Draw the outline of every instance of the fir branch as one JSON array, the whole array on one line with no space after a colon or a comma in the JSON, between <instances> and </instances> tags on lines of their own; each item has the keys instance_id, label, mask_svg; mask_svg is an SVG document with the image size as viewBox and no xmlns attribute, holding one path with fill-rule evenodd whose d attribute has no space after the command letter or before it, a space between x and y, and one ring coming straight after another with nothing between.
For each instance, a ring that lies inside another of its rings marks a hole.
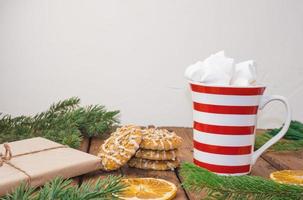
<instances>
[{"instance_id":1,"label":"fir branch","mask_svg":"<svg viewBox=\"0 0 303 200\"><path fill-rule=\"evenodd\" d=\"M292 121L288 130L284 137L278 142L271 147L270 150L275 151L295 151L303 149L303 124L300 122L296 121ZM269 130L262 134L256 136L255 145L255 149L258 149L281 130L281 128L277 128L279 129L275 129Z\"/></svg>"},{"instance_id":2,"label":"fir branch","mask_svg":"<svg viewBox=\"0 0 303 200\"><path fill-rule=\"evenodd\" d=\"M71 147L75 148L79 147L83 136L99 136L110 130L112 126L116 125L118 122L117 118L119 111L107 111L104 106L96 105L85 107L80 107L80 99L76 97L70 98L51 105L49 109L43 112L37 114L32 117L30 116L21 116L13 118L9 115L4 115L0 120L0 143L9 142L23 139L33 137L41 136L60 143L68 145Z\"/></svg>"},{"instance_id":3,"label":"fir branch","mask_svg":"<svg viewBox=\"0 0 303 200\"><path fill-rule=\"evenodd\" d=\"M102 196L103 199L116 199L117 193L123 191L126 187L126 185L121 183L120 181L120 177L110 176L106 178L108 179L103 180L99 179L95 182L90 181L82 184L78 189L79 193L78 192L79 199L81 199L85 200L97 198L101 196ZM94 182L94 188L90 186L93 185Z\"/></svg>"},{"instance_id":4,"label":"fir branch","mask_svg":"<svg viewBox=\"0 0 303 200\"><path fill-rule=\"evenodd\" d=\"M292 140L302 140L303 138L303 124L297 121L292 121L289 128L287 132L283 138L285 139ZM283 128L279 128L277 129L273 129L269 131L267 131L268 134L272 136L274 136Z\"/></svg>"},{"instance_id":5,"label":"fir branch","mask_svg":"<svg viewBox=\"0 0 303 200\"><path fill-rule=\"evenodd\" d=\"M266 179L260 177L250 176L223 176L217 175L205 169L198 167L191 163L183 163L181 167L181 175L184 180L182 184L185 188L193 191L200 192L204 189L207 193L208 197L204 199L229 199L233 200L244 199L258 199L283 200L303 200L303 187L299 186L282 184Z\"/></svg>"},{"instance_id":6,"label":"fir branch","mask_svg":"<svg viewBox=\"0 0 303 200\"><path fill-rule=\"evenodd\" d=\"M302 150L303 148L303 140L290 140L282 139L268 149L271 151L295 151ZM272 136L267 133L263 133L265 134L259 135L256 137L255 146L255 150L258 149L269 140Z\"/></svg>"},{"instance_id":7,"label":"fir branch","mask_svg":"<svg viewBox=\"0 0 303 200\"><path fill-rule=\"evenodd\" d=\"M71 185L72 180L65 180L62 178L56 178L50 182L46 183L37 193L32 195L33 197L31 198L37 200L52 199L60 199L63 197L67 196L71 191L72 186Z\"/></svg>"},{"instance_id":8,"label":"fir branch","mask_svg":"<svg viewBox=\"0 0 303 200\"><path fill-rule=\"evenodd\" d=\"M25 184L21 184L12 194L8 194L0 199L3 200L49 200L53 199L60 200L65 200L69 199L74 200L87 200L96 199L105 200L116 199L116 196L126 188L126 185L121 182L121 177L117 176L109 176L103 179L99 178L96 182L92 182L92 181L84 183L79 187L71 184L71 179L65 180L62 178L56 178L50 182L45 184L42 188L38 189L38 191L31 187L26 186Z\"/></svg>"},{"instance_id":9,"label":"fir branch","mask_svg":"<svg viewBox=\"0 0 303 200\"><path fill-rule=\"evenodd\" d=\"M72 97L66 100L60 101L56 103L51 105L49 109L50 112L52 113L68 111L72 110L77 107L79 106L80 102L80 98L76 97Z\"/></svg>"},{"instance_id":10,"label":"fir branch","mask_svg":"<svg viewBox=\"0 0 303 200\"><path fill-rule=\"evenodd\" d=\"M255 150L259 149L260 147L264 145L267 141L271 139L272 136L265 132L266 133L259 134L261 135L256 135L255 142L254 146Z\"/></svg>"},{"instance_id":11,"label":"fir branch","mask_svg":"<svg viewBox=\"0 0 303 200\"><path fill-rule=\"evenodd\" d=\"M91 105L84 108L81 108L77 111L82 113L82 117L78 119L79 128L84 135L89 136L97 136L101 134L99 133L103 133L110 130L113 125L118 123L118 121L116 117L119 113L119 111L107 111L104 106L95 105Z\"/></svg>"}]
</instances>

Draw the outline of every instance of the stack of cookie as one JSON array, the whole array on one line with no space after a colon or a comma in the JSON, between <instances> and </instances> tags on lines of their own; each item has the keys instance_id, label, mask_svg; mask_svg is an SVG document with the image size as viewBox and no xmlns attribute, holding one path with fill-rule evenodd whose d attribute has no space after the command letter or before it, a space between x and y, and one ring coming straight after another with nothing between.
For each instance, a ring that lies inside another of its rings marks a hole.
<instances>
[{"instance_id":1,"label":"stack of cookie","mask_svg":"<svg viewBox=\"0 0 303 200\"><path fill-rule=\"evenodd\" d=\"M109 171L118 169L127 163L136 152L137 151L142 140L142 132L140 128L132 125L122 126L124 127L119 128L114 132L111 135L101 146L99 150L98 156L101 157L101 165L104 170Z\"/></svg>"},{"instance_id":2,"label":"stack of cookie","mask_svg":"<svg viewBox=\"0 0 303 200\"><path fill-rule=\"evenodd\" d=\"M182 138L178 136L173 132L164 129L149 128L142 130L142 140L140 144L140 147L133 158L127 163L131 167L145 169L160 170L164 170L173 169L179 166L179 161L177 157L178 148L180 147L182 142Z\"/></svg>"},{"instance_id":3,"label":"stack of cookie","mask_svg":"<svg viewBox=\"0 0 303 200\"><path fill-rule=\"evenodd\" d=\"M101 157L101 165L104 170L109 171L118 169L127 163L131 167L144 169L163 170L173 169L179 166L179 161L177 158L177 150L181 145L182 139L173 132L163 129L148 128L143 130L140 127L132 125L128 125L117 129L101 146L98 156Z\"/></svg>"}]
</instances>

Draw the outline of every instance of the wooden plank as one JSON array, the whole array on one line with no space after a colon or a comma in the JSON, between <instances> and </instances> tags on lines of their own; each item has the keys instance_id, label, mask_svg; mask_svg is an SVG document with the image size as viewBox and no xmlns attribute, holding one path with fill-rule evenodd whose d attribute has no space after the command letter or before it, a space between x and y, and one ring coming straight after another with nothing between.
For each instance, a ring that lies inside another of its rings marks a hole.
<instances>
[{"instance_id":1,"label":"wooden plank","mask_svg":"<svg viewBox=\"0 0 303 200\"><path fill-rule=\"evenodd\" d=\"M183 138L183 142L181 147L180 147L178 156L181 162L192 162L193 160L193 135L192 128L182 128L170 127L166 127L168 130L176 132L176 134ZM186 195L187 195L190 200L196 200L201 199L206 196L205 192L203 191L199 193L192 192L187 190L185 190ZM181 182L182 182L183 179L181 175L180 174L180 169L176 169L176 174Z\"/></svg>"},{"instance_id":2,"label":"wooden plank","mask_svg":"<svg viewBox=\"0 0 303 200\"><path fill-rule=\"evenodd\" d=\"M265 160L261 157L262 158L259 158L255 164L254 164L252 168L251 175L256 176L260 176L265 178L269 178L269 176L271 172L277 171L277 169L267 161Z\"/></svg>"},{"instance_id":3,"label":"wooden plank","mask_svg":"<svg viewBox=\"0 0 303 200\"><path fill-rule=\"evenodd\" d=\"M259 135L264 133L268 130L264 129L257 129L256 131L256 135Z\"/></svg>"},{"instance_id":4,"label":"wooden plank","mask_svg":"<svg viewBox=\"0 0 303 200\"><path fill-rule=\"evenodd\" d=\"M251 175L259 176L263 177L268 178L270 173L279 169L303 169L303 151L298 152L268 152L261 156L253 167L252 170ZM161 178L170 181L174 183L179 187L178 192L177 199L186 199L187 197L190 199L200 199L206 196L204 192L197 194L182 189L180 182L182 179L179 174L179 168L174 171L165 171L165 172L149 170L143 170L132 168L127 167L129 166L125 166L120 170L110 172L98 171L85 176L82 181L95 180L99 177L104 177L110 174L119 175L123 174L128 177L152 177ZM169 130L174 131L183 138L183 143L179 151L179 159L183 162L192 162L193 156L193 144L192 139L193 137L191 128L171 127L163 127ZM89 154L97 155L99 148L103 142L105 138L92 138L90 143ZM85 140L81 147L83 150L88 145ZM262 134L265 130L257 130L257 134Z\"/></svg>"},{"instance_id":5,"label":"wooden plank","mask_svg":"<svg viewBox=\"0 0 303 200\"><path fill-rule=\"evenodd\" d=\"M104 138L100 138L95 137L91 138L90 144L89 153L93 155L97 155L99 151L99 149L103 143L105 139Z\"/></svg>"},{"instance_id":6,"label":"wooden plank","mask_svg":"<svg viewBox=\"0 0 303 200\"><path fill-rule=\"evenodd\" d=\"M90 181L94 182L100 178L102 179L105 178L110 175L119 176L121 176L122 175L121 170L117 170L108 172L107 171L99 170L97 171L86 174L83 178L83 181L81 182L85 182Z\"/></svg>"},{"instance_id":7,"label":"wooden plank","mask_svg":"<svg viewBox=\"0 0 303 200\"><path fill-rule=\"evenodd\" d=\"M78 148L80 151L87 152L89 151L89 138L86 137L82 139L81 143L79 148Z\"/></svg>"},{"instance_id":8,"label":"wooden plank","mask_svg":"<svg viewBox=\"0 0 303 200\"><path fill-rule=\"evenodd\" d=\"M303 167L303 161L302 163L303 157L303 150L295 152L294 151L288 152L276 152L268 151L264 153L261 157L266 161L272 165L276 170L291 169L302 169ZM257 130L257 134L261 134L265 132L267 130Z\"/></svg>"},{"instance_id":9,"label":"wooden plank","mask_svg":"<svg viewBox=\"0 0 303 200\"><path fill-rule=\"evenodd\" d=\"M273 166L276 170L291 169L302 169L303 167L303 161L302 163L303 157L303 150L295 152L294 151L288 152L276 152L268 151L264 153L261 157ZM259 130L258 129L257 134L261 134L265 132L267 130Z\"/></svg>"},{"instance_id":10,"label":"wooden plank","mask_svg":"<svg viewBox=\"0 0 303 200\"><path fill-rule=\"evenodd\" d=\"M83 182L90 181L95 181L99 178L104 178L108 176L109 175L122 175L121 170L117 170L109 172L101 170L97 170L99 171L92 172L88 174L86 174L83 178ZM101 146L108 135L101 138L95 138L97 137L91 138L90 144L89 151L90 154L97 155L100 147Z\"/></svg>"},{"instance_id":11,"label":"wooden plank","mask_svg":"<svg viewBox=\"0 0 303 200\"><path fill-rule=\"evenodd\" d=\"M298 169L302 170L303 166L303 150L299 150L301 151L289 152L267 152L261 157L263 158L270 163L276 168L279 170L290 169L294 169L294 170Z\"/></svg>"}]
</instances>

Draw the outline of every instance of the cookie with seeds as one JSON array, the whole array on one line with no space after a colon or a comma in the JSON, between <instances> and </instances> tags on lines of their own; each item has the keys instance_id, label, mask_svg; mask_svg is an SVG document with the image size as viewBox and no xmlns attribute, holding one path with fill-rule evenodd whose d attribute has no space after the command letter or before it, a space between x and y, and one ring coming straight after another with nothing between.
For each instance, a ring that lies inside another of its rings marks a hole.
<instances>
[{"instance_id":1,"label":"cookie with seeds","mask_svg":"<svg viewBox=\"0 0 303 200\"><path fill-rule=\"evenodd\" d=\"M133 157L128 163L129 166L132 167L142 169L159 170L173 170L173 169L178 167L180 163L179 160L169 161L168 159L167 161L151 160L144 159Z\"/></svg>"},{"instance_id":2,"label":"cookie with seeds","mask_svg":"<svg viewBox=\"0 0 303 200\"><path fill-rule=\"evenodd\" d=\"M140 148L144 149L157 150L169 150L176 149L180 147L183 139L175 134L177 133L163 129L149 128L142 131L143 137L142 136L142 141L140 145Z\"/></svg>"},{"instance_id":3,"label":"cookie with seeds","mask_svg":"<svg viewBox=\"0 0 303 200\"><path fill-rule=\"evenodd\" d=\"M107 171L115 170L126 164L136 152L138 149L142 139L142 132L140 128L136 126L132 125L128 125L117 129L116 131L112 133L110 137L102 144L100 149L98 155L101 159L102 168Z\"/></svg>"},{"instance_id":4,"label":"cookie with seeds","mask_svg":"<svg viewBox=\"0 0 303 200\"><path fill-rule=\"evenodd\" d=\"M135 157L140 158L152 160L176 160L178 152L178 151L174 149L172 150L166 150L168 151L162 150L152 150L144 149L140 149L136 152Z\"/></svg>"}]
</instances>

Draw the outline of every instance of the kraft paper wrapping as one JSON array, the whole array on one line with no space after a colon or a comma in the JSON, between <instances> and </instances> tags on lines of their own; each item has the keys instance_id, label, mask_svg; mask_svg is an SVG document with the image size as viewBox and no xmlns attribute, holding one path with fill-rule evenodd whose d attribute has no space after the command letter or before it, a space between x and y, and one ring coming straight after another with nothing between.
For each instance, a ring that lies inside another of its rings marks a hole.
<instances>
[{"instance_id":1,"label":"kraft paper wrapping","mask_svg":"<svg viewBox=\"0 0 303 200\"><path fill-rule=\"evenodd\" d=\"M12 191L15 188L22 182L27 182L32 186L39 186L52 179L58 176L65 178L75 177L86 173L100 169L101 165L101 159L95 156L83 152L40 137L33 138L9 143L8 144L12 153L12 157L10 160L6 160L0 168L0 196ZM0 144L0 153L4 154L5 149L3 144Z\"/></svg>"}]
</instances>

